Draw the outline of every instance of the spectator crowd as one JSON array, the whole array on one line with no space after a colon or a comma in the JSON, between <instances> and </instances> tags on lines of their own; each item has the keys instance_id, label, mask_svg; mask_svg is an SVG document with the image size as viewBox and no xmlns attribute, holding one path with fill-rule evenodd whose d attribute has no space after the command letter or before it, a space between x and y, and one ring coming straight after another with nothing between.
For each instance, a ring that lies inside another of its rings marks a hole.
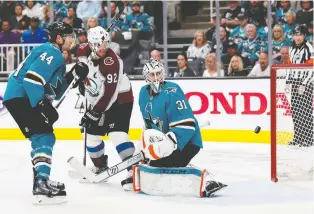
<instances>
[{"instance_id":1,"label":"spectator crowd","mask_svg":"<svg viewBox=\"0 0 314 214\"><path fill-rule=\"evenodd\" d=\"M299 25L306 25L308 30L306 40L313 44L313 1L299 1L297 7L289 1L271 1L272 15L269 21L267 15L267 7L268 1L237 1L228 1L226 5L228 9L220 16L220 20L216 19L216 14L211 14L211 28L207 30L203 29L196 31L190 46L177 56L177 68L169 73L169 77L204 77L209 78L227 76L270 76L270 69L268 58L268 44L272 42L272 63L286 64L289 60L288 49L293 41L293 30ZM52 17L56 20L65 22L73 26L77 35L77 39L71 51L63 54L67 62L71 64L75 59L77 47L81 44L87 42L87 30L97 26L108 27L110 23L107 13L110 9L111 19L118 13L119 9L113 0L107 9L107 1L94 1L90 0L76 1L59 0L53 2L53 8L48 1L32 1L0 1L0 21L1 25L0 44L39 44L48 41L47 29ZM110 44L112 49L121 56L125 64L124 71L128 74L134 74L134 69L139 63L139 59L146 60L152 57L162 61L160 52L153 50L155 40L159 40L162 33L162 18L161 1L148 2L130 1L122 1L124 5L124 11L111 33L112 40ZM5 58L3 62L17 61L16 49L2 49L1 57ZM216 23L221 22L219 31L221 46L217 47L216 33ZM217 58L216 53L217 48L221 51L221 59ZM268 42L268 34L271 30L272 40ZM221 64L219 72L217 66L217 60ZM267 28L270 21L272 29ZM14 68L2 67L9 70Z\"/></svg>"},{"instance_id":2,"label":"spectator crowd","mask_svg":"<svg viewBox=\"0 0 314 214\"><path fill-rule=\"evenodd\" d=\"M87 42L87 30L100 25L106 29L109 25L108 14L107 1L94 1L90 0L76 1L69 1L65 0L53 1L53 8L48 1L32 1L0 1L0 22L1 26L0 39L0 44L40 44L48 41L49 37L47 29L51 20L51 12L53 12L54 21L62 21L72 25L77 35L76 45L74 43L71 53L63 53L67 56L71 54L71 61L75 59L76 51L78 45ZM149 59L149 54L148 45L141 45L141 40L151 41L153 37L153 31L154 27L148 14L144 12L144 5L138 1L123 1L124 6L124 10L122 15L115 25L111 35L112 39L111 48L117 53L122 55L128 65L126 72L132 73L137 62L134 56L138 56L138 52L142 52L146 59ZM116 2L112 1L109 8L112 19L119 11ZM2 49L2 56L6 62L11 58L6 54L7 50ZM121 45L125 45L124 52L121 52ZM153 9L148 12L154 13ZM2 67L5 70L10 68ZM11 52L17 51L11 49ZM5 64L11 65L11 62Z\"/></svg>"},{"instance_id":3,"label":"spectator crowd","mask_svg":"<svg viewBox=\"0 0 314 214\"><path fill-rule=\"evenodd\" d=\"M216 41L216 14L212 15L212 27L206 31L199 31L195 32L194 39L188 49L177 57L178 69L179 72L181 69L182 60L185 59L185 66L188 71L185 75L178 72L171 73L172 77L186 76L193 77L202 76L207 78L221 76L247 76L251 77L270 76L270 68L268 60L268 44L272 42L272 64L285 64L289 63L289 47L293 42L293 30L300 25L306 25L307 31L306 40L313 45L313 1L298 1L297 3L300 9L298 11L292 6L291 1L273 1L271 6L272 10L271 20L268 20L267 13L267 7L268 1L261 1L252 0L248 1L227 1L227 9L225 13L220 16L220 27L219 32L221 44L220 48L221 56L221 66L222 70L218 71L216 67L216 52L217 48ZM268 41L268 23L271 22L272 29L271 29L272 40Z\"/></svg>"}]
</instances>

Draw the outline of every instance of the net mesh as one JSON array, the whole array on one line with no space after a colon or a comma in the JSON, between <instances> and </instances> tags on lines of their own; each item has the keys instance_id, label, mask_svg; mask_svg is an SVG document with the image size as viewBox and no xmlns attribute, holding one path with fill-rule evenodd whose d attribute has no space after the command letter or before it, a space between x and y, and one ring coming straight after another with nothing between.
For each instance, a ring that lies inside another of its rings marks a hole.
<instances>
[{"instance_id":1,"label":"net mesh","mask_svg":"<svg viewBox=\"0 0 314 214\"><path fill-rule=\"evenodd\" d=\"M274 163L277 171L276 175L279 180L304 180L313 179L313 125L314 121L313 117L314 113L313 108L313 93L314 95L313 86L314 72L312 67L303 67L284 68L279 68L275 69L276 81L276 142L271 142L276 144L276 163Z\"/></svg>"}]
</instances>

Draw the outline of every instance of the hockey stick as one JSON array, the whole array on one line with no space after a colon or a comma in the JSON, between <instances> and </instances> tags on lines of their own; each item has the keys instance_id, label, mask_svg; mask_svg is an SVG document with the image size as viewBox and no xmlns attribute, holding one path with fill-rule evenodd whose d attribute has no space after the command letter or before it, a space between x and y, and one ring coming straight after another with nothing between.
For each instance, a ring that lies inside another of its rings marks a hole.
<instances>
[{"instance_id":1,"label":"hockey stick","mask_svg":"<svg viewBox=\"0 0 314 214\"><path fill-rule=\"evenodd\" d=\"M86 127L83 128L82 126L81 131L84 131L84 145L83 160L83 165L86 166L86 157L87 153L86 155L87 145L87 131ZM87 102L87 97L85 100L85 113L87 110L88 105Z\"/></svg>"},{"instance_id":2,"label":"hockey stick","mask_svg":"<svg viewBox=\"0 0 314 214\"><path fill-rule=\"evenodd\" d=\"M82 161L84 166L86 166L86 152L87 138L86 128L81 127L80 130L80 131L83 135L84 132L84 143L83 147L84 145L83 156L83 161Z\"/></svg>"},{"instance_id":3,"label":"hockey stick","mask_svg":"<svg viewBox=\"0 0 314 214\"><path fill-rule=\"evenodd\" d=\"M96 175L93 173L87 168L81 164L79 160L74 157L72 157L68 160L68 164L75 170L70 173L69 172L70 177L77 177L79 173L83 179L84 176L88 181L95 183L98 183L109 178L110 177L115 175L133 165L143 160L144 160L144 155L142 151L141 152L110 168L98 175ZM210 125L210 121L208 120L201 124L200 123L200 128L203 128Z\"/></svg>"},{"instance_id":4,"label":"hockey stick","mask_svg":"<svg viewBox=\"0 0 314 214\"><path fill-rule=\"evenodd\" d=\"M144 155L142 151L141 152L127 159L122 162L115 165L109 168L103 172L97 175L92 172L87 168L81 164L79 160L74 157L72 157L68 160L68 164L80 174L84 177L89 181L93 183L98 183L111 177L117 174L131 166L143 160L144 160Z\"/></svg>"},{"instance_id":5,"label":"hockey stick","mask_svg":"<svg viewBox=\"0 0 314 214\"><path fill-rule=\"evenodd\" d=\"M109 31L113 30L114 27L116 23L120 18L120 17L122 14L124 10L124 5L120 0L119 2L115 2L115 3L119 10L119 13L115 15L115 16L110 25L106 30L107 32L111 32Z\"/></svg>"}]
</instances>

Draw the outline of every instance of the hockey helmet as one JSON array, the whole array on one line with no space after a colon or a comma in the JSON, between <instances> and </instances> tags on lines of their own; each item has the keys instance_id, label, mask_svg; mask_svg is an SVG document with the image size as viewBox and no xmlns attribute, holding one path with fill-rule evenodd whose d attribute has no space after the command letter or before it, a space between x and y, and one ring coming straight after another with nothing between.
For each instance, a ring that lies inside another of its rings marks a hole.
<instances>
[{"instance_id":1,"label":"hockey helmet","mask_svg":"<svg viewBox=\"0 0 314 214\"><path fill-rule=\"evenodd\" d=\"M103 28L101 26L97 26L88 30L88 39L89 47L91 48L93 56L97 56L96 53L99 47L104 46L107 48L109 44L110 40L110 36L108 32Z\"/></svg>"},{"instance_id":2,"label":"hockey helmet","mask_svg":"<svg viewBox=\"0 0 314 214\"><path fill-rule=\"evenodd\" d=\"M156 93L158 93L161 91L162 85L165 79L165 73L163 64L159 61L151 58L149 61L150 62L145 63L145 64L143 68L143 75L146 82L150 85L152 90Z\"/></svg>"},{"instance_id":3,"label":"hockey helmet","mask_svg":"<svg viewBox=\"0 0 314 214\"><path fill-rule=\"evenodd\" d=\"M73 29L72 26L64 22L54 22L48 27L49 37L50 35L50 40L51 42L55 42L57 37L57 35L59 35L63 38L68 37L66 36L72 35L74 37Z\"/></svg>"},{"instance_id":4,"label":"hockey helmet","mask_svg":"<svg viewBox=\"0 0 314 214\"><path fill-rule=\"evenodd\" d=\"M296 35L301 35L302 34L306 35L307 33L307 29L306 25L303 24L298 26L293 30L293 34Z\"/></svg>"}]
</instances>

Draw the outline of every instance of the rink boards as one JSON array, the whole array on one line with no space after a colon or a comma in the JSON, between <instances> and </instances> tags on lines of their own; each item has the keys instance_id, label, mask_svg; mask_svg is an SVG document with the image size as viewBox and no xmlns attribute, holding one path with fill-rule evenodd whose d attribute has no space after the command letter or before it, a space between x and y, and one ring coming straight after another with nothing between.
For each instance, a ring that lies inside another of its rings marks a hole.
<instances>
[{"instance_id":1,"label":"rink boards","mask_svg":"<svg viewBox=\"0 0 314 214\"><path fill-rule=\"evenodd\" d=\"M227 142L248 142L269 143L270 139L270 79L190 79L188 80L175 80L182 88L199 122L202 126L202 136L204 141ZM59 109L59 119L54 126L57 139L64 140L78 140L82 138L78 124L84 111L84 98L80 97L77 90L71 91L66 99ZM24 138L10 115L2 104L2 98L6 87L6 83L0 83L0 140L19 140ZM134 104L130 128L130 139L135 140L140 139L141 131L143 123L138 104L138 97L140 89L145 83L143 80L132 80L132 84L135 102ZM283 107L281 120L283 131L287 131L291 130L291 113L288 107ZM258 134L254 133L255 126L260 126L263 130ZM280 94L278 103L286 99L285 94ZM204 125L210 122L210 125Z\"/></svg>"}]
</instances>

